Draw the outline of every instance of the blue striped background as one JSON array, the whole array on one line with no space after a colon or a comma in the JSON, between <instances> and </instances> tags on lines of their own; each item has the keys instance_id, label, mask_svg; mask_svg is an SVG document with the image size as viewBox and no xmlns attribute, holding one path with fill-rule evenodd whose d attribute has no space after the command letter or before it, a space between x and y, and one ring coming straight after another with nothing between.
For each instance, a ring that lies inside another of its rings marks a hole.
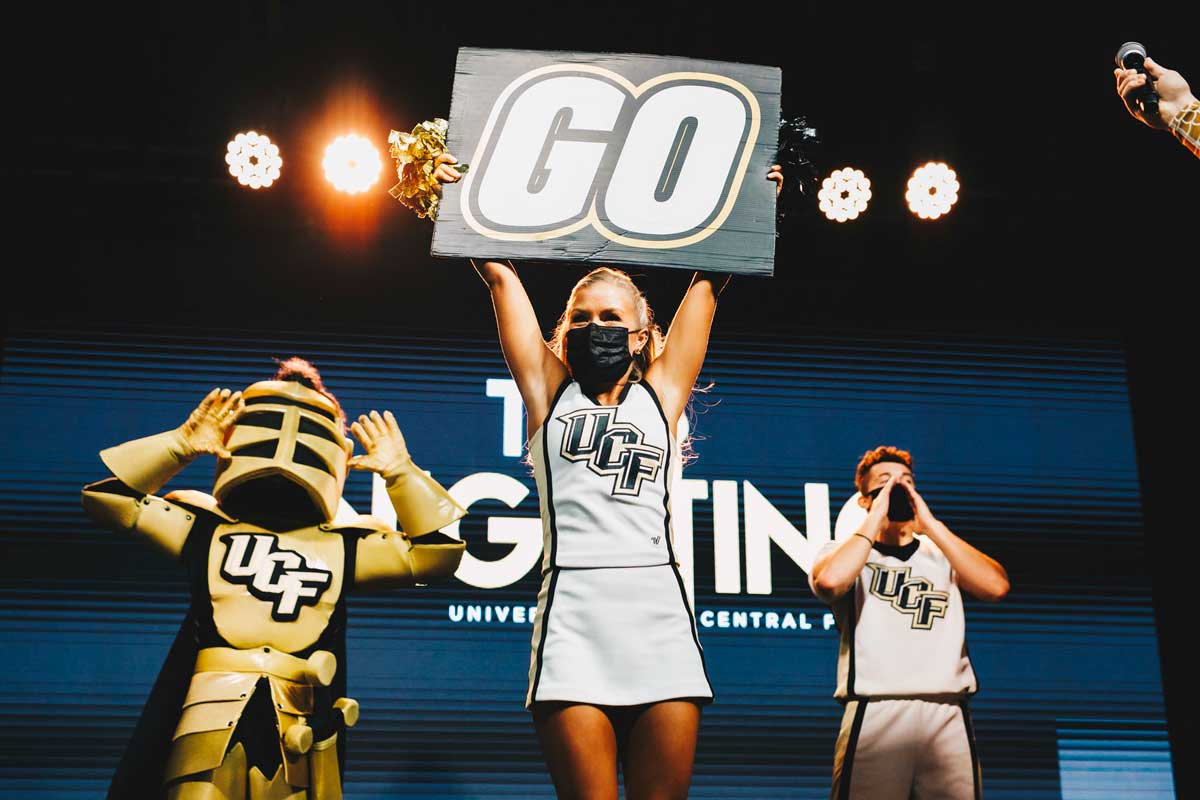
<instances>
[{"instance_id":1,"label":"blue striped background","mask_svg":"<svg viewBox=\"0 0 1200 800\"><path fill-rule=\"evenodd\" d=\"M973 704L988 798L1174 797L1122 356L1111 340L876 335L862 330L824 330L783 338L730 330L714 340L702 380L715 386L696 400L697 460L686 471L691 479L748 481L797 527L804 530L804 482L828 482L833 516L852 492L852 466L868 447L890 442L914 450L918 483L936 514L1007 567L1014 583L1011 597L994 607L968 600L968 637L983 689ZM0 691L0 798L100 798L185 609L183 578L169 561L91 524L79 508L78 487L105 474L95 453L105 446L176 426L214 384L239 388L272 372L271 358L297 354L313 360L350 414L386 407L396 411L416 460L447 485L476 471L502 472L534 485L519 460L501 455L501 401L485 396L485 379L507 377L494 336L390 335L379 333L124 328L11 330L0 367L0 542L0 637L9 674ZM537 579L531 574L505 589L483 590L461 584L358 596L350 601L349 682L364 717L351 735L348 798L553 797L523 704L530 626L449 622L449 604L533 605ZM819 625L824 608L808 591L803 571L775 550L772 596L713 593L711 498L694 502L697 608L805 612L817 625L807 632L704 628L700 631L719 701L705 712L692 795L698 798L825 798L840 709L832 699L837 635ZM478 503L462 527L473 554L496 559L508 548L481 541L487 515L534 516L533 495L513 511L498 502ZM210 488L212 462L194 463L171 484L173 488ZM345 496L360 512L370 509L370 482L355 473Z\"/></svg>"}]
</instances>

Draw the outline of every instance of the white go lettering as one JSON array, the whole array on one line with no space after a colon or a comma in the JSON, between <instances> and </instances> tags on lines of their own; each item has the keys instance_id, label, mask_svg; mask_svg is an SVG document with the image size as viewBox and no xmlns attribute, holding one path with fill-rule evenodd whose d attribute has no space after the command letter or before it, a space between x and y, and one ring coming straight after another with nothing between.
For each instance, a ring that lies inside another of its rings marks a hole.
<instances>
[{"instance_id":1,"label":"white go lettering","mask_svg":"<svg viewBox=\"0 0 1200 800\"><path fill-rule=\"evenodd\" d=\"M463 186L461 205L465 221L480 234L498 240L545 240L567 235L589 225L606 237L627 245L652 248L679 247L699 241L719 229L735 203L760 129L759 104L751 91L740 83L721 75L688 72L663 75L637 86L616 73L591 65L560 64L531 71L511 83L495 102Z\"/></svg>"}]
</instances>

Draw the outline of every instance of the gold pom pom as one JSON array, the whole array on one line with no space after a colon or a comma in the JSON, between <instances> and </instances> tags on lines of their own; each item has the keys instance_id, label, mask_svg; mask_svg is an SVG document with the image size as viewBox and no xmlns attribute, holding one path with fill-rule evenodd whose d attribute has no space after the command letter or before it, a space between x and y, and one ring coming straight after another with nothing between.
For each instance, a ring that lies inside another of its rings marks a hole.
<instances>
[{"instance_id":1,"label":"gold pom pom","mask_svg":"<svg viewBox=\"0 0 1200 800\"><path fill-rule=\"evenodd\" d=\"M393 130L389 133L390 154L395 160L399 182L389 190L390 194L405 206L416 212L419 217L436 220L441 194L441 187L434 175L436 158L446 152L446 133L449 123L444 119L436 118L417 124L410 133ZM467 171L467 165L457 164L453 167L460 173Z\"/></svg>"}]
</instances>

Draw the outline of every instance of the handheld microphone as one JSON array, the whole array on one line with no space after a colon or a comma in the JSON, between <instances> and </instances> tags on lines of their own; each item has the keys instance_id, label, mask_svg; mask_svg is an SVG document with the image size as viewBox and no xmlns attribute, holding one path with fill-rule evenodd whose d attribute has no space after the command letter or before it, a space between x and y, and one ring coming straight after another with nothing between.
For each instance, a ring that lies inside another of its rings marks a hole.
<instances>
[{"instance_id":1,"label":"handheld microphone","mask_svg":"<svg viewBox=\"0 0 1200 800\"><path fill-rule=\"evenodd\" d=\"M1153 86L1154 81L1144 67L1144 61L1147 55L1145 47L1139 43L1130 41L1123 44L1116 53L1115 60L1118 66L1125 69L1132 69L1148 77L1146 84L1131 94L1131 100L1138 103L1144 115L1155 118L1159 115L1159 97Z\"/></svg>"}]
</instances>

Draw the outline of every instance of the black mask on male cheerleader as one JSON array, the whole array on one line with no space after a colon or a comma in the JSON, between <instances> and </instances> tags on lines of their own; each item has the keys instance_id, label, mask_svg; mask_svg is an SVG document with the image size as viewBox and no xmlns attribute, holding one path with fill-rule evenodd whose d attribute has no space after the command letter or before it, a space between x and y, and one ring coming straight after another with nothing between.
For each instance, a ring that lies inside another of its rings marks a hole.
<instances>
[{"instance_id":1,"label":"black mask on male cheerleader","mask_svg":"<svg viewBox=\"0 0 1200 800\"><path fill-rule=\"evenodd\" d=\"M597 386L613 383L624 375L633 359L628 346L629 329L623 326L591 324L569 329L566 335L567 361L573 377L582 385Z\"/></svg>"},{"instance_id":2,"label":"black mask on male cheerleader","mask_svg":"<svg viewBox=\"0 0 1200 800\"><path fill-rule=\"evenodd\" d=\"M906 522L915 519L915 513L906 490L903 486L898 483L894 484L889 496L888 519L893 522ZM873 500L882 492L882 486L868 493Z\"/></svg>"}]
</instances>

